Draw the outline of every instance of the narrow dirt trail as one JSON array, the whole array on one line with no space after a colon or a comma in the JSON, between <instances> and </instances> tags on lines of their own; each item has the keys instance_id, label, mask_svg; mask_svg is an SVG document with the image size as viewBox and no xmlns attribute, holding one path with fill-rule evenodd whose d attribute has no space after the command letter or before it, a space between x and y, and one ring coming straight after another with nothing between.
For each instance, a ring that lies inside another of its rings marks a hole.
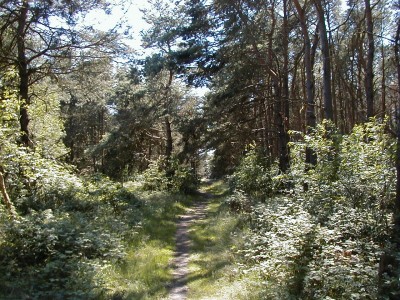
<instances>
[{"instance_id":1,"label":"narrow dirt trail","mask_svg":"<svg viewBox=\"0 0 400 300\"><path fill-rule=\"evenodd\" d=\"M202 201L197 202L188 210L186 214L180 216L177 223L176 240L176 248L174 260L172 261L173 269L174 269L173 274L174 278L170 288L169 300L186 300L188 291L187 282L187 277L189 272L188 267L190 247L189 228L192 223L205 217L207 201L212 195L204 194Z\"/></svg>"}]
</instances>

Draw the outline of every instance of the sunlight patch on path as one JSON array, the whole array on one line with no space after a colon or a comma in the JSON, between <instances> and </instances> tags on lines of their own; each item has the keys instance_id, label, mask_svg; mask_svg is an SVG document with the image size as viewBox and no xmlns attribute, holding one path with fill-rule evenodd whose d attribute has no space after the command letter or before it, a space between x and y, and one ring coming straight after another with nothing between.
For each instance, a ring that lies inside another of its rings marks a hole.
<instances>
[{"instance_id":1,"label":"sunlight patch on path","mask_svg":"<svg viewBox=\"0 0 400 300\"><path fill-rule=\"evenodd\" d=\"M197 220L204 218L207 204L205 201L195 203L192 208L187 210L187 214L180 216L177 224L176 239L176 250L174 259L172 263L173 267L173 275L174 279L171 285L169 300L183 300L187 298L188 289L187 284L188 271L189 253L191 243L188 232L191 223Z\"/></svg>"}]
</instances>

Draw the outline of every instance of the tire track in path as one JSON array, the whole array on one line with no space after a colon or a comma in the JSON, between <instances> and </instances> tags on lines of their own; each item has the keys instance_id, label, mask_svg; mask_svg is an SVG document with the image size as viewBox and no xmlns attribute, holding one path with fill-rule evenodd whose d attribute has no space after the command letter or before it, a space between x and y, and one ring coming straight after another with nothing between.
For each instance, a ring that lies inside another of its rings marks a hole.
<instances>
[{"instance_id":1,"label":"tire track in path","mask_svg":"<svg viewBox=\"0 0 400 300\"><path fill-rule=\"evenodd\" d=\"M172 262L173 270L173 281L170 288L169 300L186 300L188 291L187 282L187 277L189 273L188 267L190 247L191 242L189 236L189 228L192 223L205 217L207 201L213 195L206 194L202 194L203 198L202 200L197 202L189 209L188 209L186 214L179 216L177 224L177 229L175 237L176 241L176 248L174 258Z\"/></svg>"}]
</instances>

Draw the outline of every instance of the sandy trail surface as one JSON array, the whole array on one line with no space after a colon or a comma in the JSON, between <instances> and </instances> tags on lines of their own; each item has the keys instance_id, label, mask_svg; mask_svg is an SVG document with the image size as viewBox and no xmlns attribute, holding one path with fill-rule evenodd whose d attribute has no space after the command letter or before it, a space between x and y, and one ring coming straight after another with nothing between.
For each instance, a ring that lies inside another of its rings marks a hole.
<instances>
[{"instance_id":1,"label":"sandy trail surface","mask_svg":"<svg viewBox=\"0 0 400 300\"><path fill-rule=\"evenodd\" d=\"M189 236L189 228L192 223L205 217L207 203L206 199L210 197L210 195L204 195L204 200L196 203L189 209L186 214L180 216L177 223L176 240L176 249L174 258L172 262L174 279L170 287L170 291L169 300L183 300L187 299L188 288L187 285L187 277L189 273L188 267L190 247L191 242Z\"/></svg>"}]
</instances>

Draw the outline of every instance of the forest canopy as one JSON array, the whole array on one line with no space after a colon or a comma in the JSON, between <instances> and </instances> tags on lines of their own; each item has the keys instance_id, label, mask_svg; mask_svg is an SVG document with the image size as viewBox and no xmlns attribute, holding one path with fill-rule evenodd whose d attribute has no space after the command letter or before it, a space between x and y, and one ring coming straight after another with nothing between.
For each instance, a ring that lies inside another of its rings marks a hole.
<instances>
[{"instance_id":1,"label":"forest canopy","mask_svg":"<svg viewBox=\"0 0 400 300\"><path fill-rule=\"evenodd\" d=\"M263 274L278 287L268 295L274 299L289 299L292 295L310 299L329 299L348 291L348 299L394 299L399 295L400 177L400 3L393 0L353 0L349 1L289 0L149 0L141 10L148 27L140 33L144 55L129 48L129 26L122 20L109 30L101 30L84 20L92 11L103 11L106 16L116 7L126 12L123 18L132 19L125 1L92 0L6 0L0 2L0 187L2 204L0 210L0 254L1 268L0 298L11 299L16 286L25 291L17 295L23 299L53 299L54 295L67 298L105 295L96 276L110 263L124 260L124 247L134 239L125 232L144 221L145 204L125 184L130 183L144 191L161 191L171 194L194 194L202 178L225 179L232 193L225 204L253 225L245 252L253 269ZM91 274L89 287L80 286L76 268ZM279 264L279 254L301 269L290 267L273 270ZM297 245L280 252L285 239L299 241ZM28 292L39 269L41 287ZM331 279L321 280L321 273L324 268L330 272ZM352 274L352 287L339 277ZM290 282L280 281L282 274L294 279ZM95 234L97 227L106 228L100 236ZM287 230L285 238L279 235L279 230ZM295 232L295 222L304 233ZM44 286L54 272L59 274ZM287 285L289 294L279 294ZM348 256L360 262L357 266Z\"/></svg>"}]
</instances>

